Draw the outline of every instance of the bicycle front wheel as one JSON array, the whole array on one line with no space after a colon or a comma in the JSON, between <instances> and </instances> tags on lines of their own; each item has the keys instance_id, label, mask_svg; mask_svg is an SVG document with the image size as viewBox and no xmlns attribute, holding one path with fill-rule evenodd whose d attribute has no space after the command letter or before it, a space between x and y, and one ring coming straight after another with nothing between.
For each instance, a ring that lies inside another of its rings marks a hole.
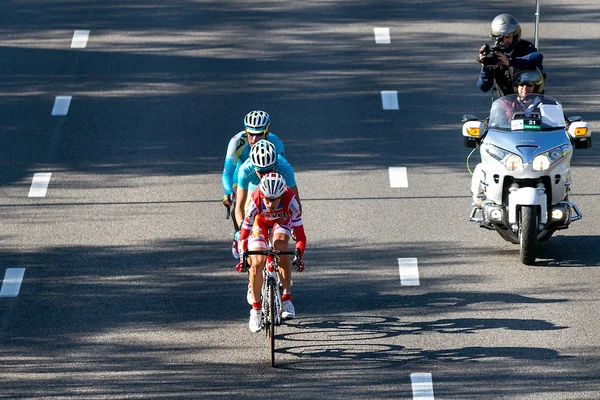
<instances>
[{"instance_id":1,"label":"bicycle front wheel","mask_svg":"<svg viewBox=\"0 0 600 400\"><path fill-rule=\"evenodd\" d=\"M276 305L275 307L276 299L276 294L275 281L271 279L268 284L269 310L270 317L269 320L269 326L270 348L270 364L273 368L275 364L275 339L276 313Z\"/></svg>"}]
</instances>

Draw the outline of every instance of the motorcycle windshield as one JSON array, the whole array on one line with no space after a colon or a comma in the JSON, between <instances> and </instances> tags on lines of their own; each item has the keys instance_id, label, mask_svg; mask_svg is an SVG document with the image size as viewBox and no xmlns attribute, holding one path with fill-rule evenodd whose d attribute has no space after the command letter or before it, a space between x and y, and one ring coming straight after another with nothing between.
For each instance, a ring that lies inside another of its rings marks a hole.
<instances>
[{"instance_id":1,"label":"motorcycle windshield","mask_svg":"<svg viewBox=\"0 0 600 400\"><path fill-rule=\"evenodd\" d=\"M507 131L537 131L563 129L565 128L565 120L561 104L554 98L535 93L531 93L522 98L517 94L508 95L496 100L493 104L490 112L489 127L493 129Z\"/></svg>"}]
</instances>

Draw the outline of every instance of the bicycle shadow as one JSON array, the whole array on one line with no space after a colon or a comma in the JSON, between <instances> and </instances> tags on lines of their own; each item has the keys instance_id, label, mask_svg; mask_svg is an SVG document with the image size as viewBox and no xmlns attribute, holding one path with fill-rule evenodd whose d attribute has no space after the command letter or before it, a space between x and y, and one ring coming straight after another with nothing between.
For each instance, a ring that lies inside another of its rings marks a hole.
<instances>
[{"instance_id":1,"label":"bicycle shadow","mask_svg":"<svg viewBox=\"0 0 600 400\"><path fill-rule=\"evenodd\" d=\"M556 350L539 347L467 347L452 349L428 350L408 347L398 344L390 343L393 338L408 335L418 335L430 333L455 334L472 334L487 330L496 329L523 331L554 331L568 328L544 320L499 318L474 318L440 319L432 321L403 321L395 317L342 315L332 315L320 317L305 318L286 322L287 327L276 335L278 346L277 352L280 356L278 366L282 368L301 369L329 368L331 363L348 362L350 368L384 368L397 363L414 363L436 361L453 362L480 361L492 358L500 358L512 360L553 360L571 358L559 354ZM293 360L281 360L281 354Z\"/></svg>"}]
</instances>

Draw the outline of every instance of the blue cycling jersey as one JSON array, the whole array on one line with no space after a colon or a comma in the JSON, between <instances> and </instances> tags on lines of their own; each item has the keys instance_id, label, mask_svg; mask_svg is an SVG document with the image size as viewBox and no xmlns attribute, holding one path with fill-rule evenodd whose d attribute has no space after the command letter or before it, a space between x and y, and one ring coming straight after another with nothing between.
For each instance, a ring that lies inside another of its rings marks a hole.
<instances>
[{"instance_id":1,"label":"blue cycling jersey","mask_svg":"<svg viewBox=\"0 0 600 400\"><path fill-rule=\"evenodd\" d=\"M238 182L238 187L247 190L250 194L259 185L260 179L256 173L250 159L248 159L239 167ZM292 167L286 159L282 156L278 156L274 171L282 175L286 181L286 185L290 188L296 186L295 175Z\"/></svg>"},{"instance_id":2,"label":"blue cycling jersey","mask_svg":"<svg viewBox=\"0 0 600 400\"><path fill-rule=\"evenodd\" d=\"M237 179L240 166L248 159L250 152L250 147L248 141L247 135L245 131L241 131L232 137L229 142L226 153L222 175L222 185L225 195L233 193L233 186L237 184ZM276 150L279 155L284 155L284 147L283 143L279 137L272 133L267 134L267 140L274 144Z\"/></svg>"}]
</instances>

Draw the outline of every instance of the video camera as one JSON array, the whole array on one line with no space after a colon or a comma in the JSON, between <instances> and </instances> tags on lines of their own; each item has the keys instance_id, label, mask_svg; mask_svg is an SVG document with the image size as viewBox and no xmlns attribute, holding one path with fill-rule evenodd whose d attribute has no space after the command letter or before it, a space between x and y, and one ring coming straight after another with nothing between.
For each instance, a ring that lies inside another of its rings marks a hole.
<instances>
[{"instance_id":1,"label":"video camera","mask_svg":"<svg viewBox=\"0 0 600 400\"><path fill-rule=\"evenodd\" d=\"M484 67L493 68L497 66L498 59L496 55L493 53L496 51L503 51L498 46L494 46L490 47L489 44L485 44L484 47L483 53L485 56L480 62L482 63Z\"/></svg>"}]
</instances>

